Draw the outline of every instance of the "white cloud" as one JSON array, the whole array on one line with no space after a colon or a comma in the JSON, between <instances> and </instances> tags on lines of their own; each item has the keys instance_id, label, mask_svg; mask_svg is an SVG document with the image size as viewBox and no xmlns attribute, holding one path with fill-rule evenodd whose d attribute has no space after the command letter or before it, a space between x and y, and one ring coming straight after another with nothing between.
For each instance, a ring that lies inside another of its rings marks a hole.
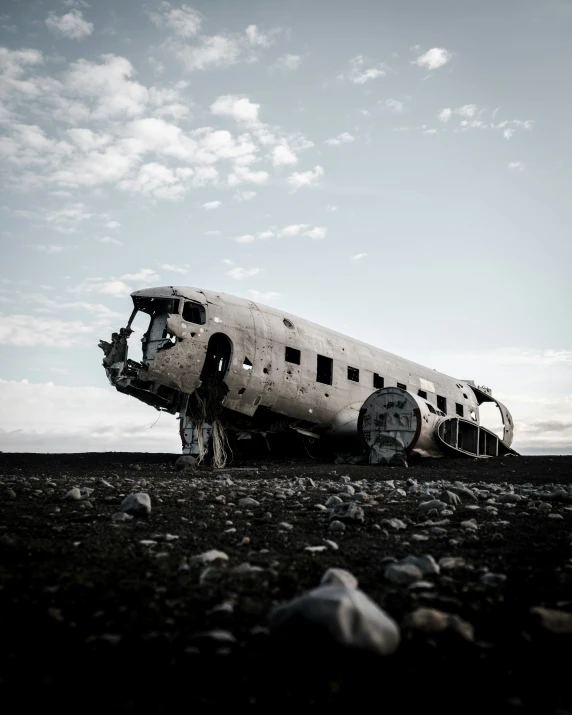
<instances>
[{"instance_id":1,"label":"white cloud","mask_svg":"<svg viewBox=\"0 0 572 715\"><path fill-rule=\"evenodd\" d=\"M523 171L525 166L523 162L519 161L513 161L508 163L508 169L510 170L522 172Z\"/></svg>"},{"instance_id":2,"label":"white cloud","mask_svg":"<svg viewBox=\"0 0 572 715\"><path fill-rule=\"evenodd\" d=\"M287 144L281 144L274 147L272 154L272 161L275 166L288 165L296 164L298 161L298 159Z\"/></svg>"},{"instance_id":3,"label":"white cloud","mask_svg":"<svg viewBox=\"0 0 572 715\"><path fill-rule=\"evenodd\" d=\"M316 227L304 232L303 235L312 238L310 239L320 240L326 237L327 232L327 228L323 227Z\"/></svg>"},{"instance_id":4,"label":"white cloud","mask_svg":"<svg viewBox=\"0 0 572 715\"><path fill-rule=\"evenodd\" d=\"M304 230L308 228L308 224L295 224L293 225L289 225L284 227L279 233L279 237L288 237L297 236L301 234Z\"/></svg>"},{"instance_id":5,"label":"white cloud","mask_svg":"<svg viewBox=\"0 0 572 715\"><path fill-rule=\"evenodd\" d=\"M266 33L261 32L257 26L253 24L248 26L245 31L247 39L250 45L267 48L274 44L274 37L278 31L276 30Z\"/></svg>"},{"instance_id":6,"label":"white cloud","mask_svg":"<svg viewBox=\"0 0 572 715\"><path fill-rule=\"evenodd\" d=\"M210 106L211 112L216 115L224 115L231 116L237 121L249 124L258 124L258 113L260 108L259 104L252 103L248 98L242 97L242 98L232 95L224 95L217 98Z\"/></svg>"},{"instance_id":7,"label":"white cloud","mask_svg":"<svg viewBox=\"0 0 572 715\"><path fill-rule=\"evenodd\" d=\"M217 208L221 206L222 202L218 200L214 200L214 201L207 202L203 204L202 203L202 208L206 209L207 210L212 210Z\"/></svg>"},{"instance_id":8,"label":"white cloud","mask_svg":"<svg viewBox=\"0 0 572 715\"><path fill-rule=\"evenodd\" d=\"M428 135L433 135L437 133L437 130L433 128L430 128L426 129L422 129L422 133Z\"/></svg>"},{"instance_id":9,"label":"white cloud","mask_svg":"<svg viewBox=\"0 0 572 715\"><path fill-rule=\"evenodd\" d=\"M352 256L351 255L351 260L353 261L357 261L367 256L369 254L365 253L359 253Z\"/></svg>"},{"instance_id":10,"label":"white cloud","mask_svg":"<svg viewBox=\"0 0 572 715\"><path fill-rule=\"evenodd\" d=\"M295 172L289 176L287 180L293 193L303 187L309 187L314 186L319 182L320 178L324 175L324 171L322 167L317 165L311 170L304 172Z\"/></svg>"},{"instance_id":11,"label":"white cloud","mask_svg":"<svg viewBox=\"0 0 572 715\"><path fill-rule=\"evenodd\" d=\"M271 230L268 230L257 233L257 238L264 240L272 237L276 234Z\"/></svg>"},{"instance_id":12,"label":"white cloud","mask_svg":"<svg viewBox=\"0 0 572 715\"><path fill-rule=\"evenodd\" d=\"M186 264L182 267L177 265L169 264L159 264L159 267L163 270L172 272L180 274L184 274L188 273L188 268Z\"/></svg>"},{"instance_id":13,"label":"white cloud","mask_svg":"<svg viewBox=\"0 0 572 715\"><path fill-rule=\"evenodd\" d=\"M245 166L235 165L232 172L228 175L228 184L231 186L235 186L242 183L253 183L259 185L266 183L269 178L268 172L262 170L254 171Z\"/></svg>"},{"instance_id":14,"label":"white cloud","mask_svg":"<svg viewBox=\"0 0 572 715\"><path fill-rule=\"evenodd\" d=\"M233 197L236 201L241 202L252 200L257 194L255 191L237 190Z\"/></svg>"},{"instance_id":15,"label":"white cloud","mask_svg":"<svg viewBox=\"0 0 572 715\"><path fill-rule=\"evenodd\" d=\"M40 318L27 315L0 315L0 344L5 344L23 347L45 346L50 347L71 347L82 343L86 335L92 333L93 328L79 321L65 321L44 317Z\"/></svg>"},{"instance_id":16,"label":"white cloud","mask_svg":"<svg viewBox=\"0 0 572 715\"><path fill-rule=\"evenodd\" d=\"M119 221L111 220L113 221L108 221L105 225L106 228L114 230L119 229L121 225Z\"/></svg>"},{"instance_id":17,"label":"white cloud","mask_svg":"<svg viewBox=\"0 0 572 715\"><path fill-rule=\"evenodd\" d=\"M439 121L446 123L449 122L452 116L453 110L450 108L444 108L437 114Z\"/></svg>"},{"instance_id":18,"label":"white cloud","mask_svg":"<svg viewBox=\"0 0 572 715\"><path fill-rule=\"evenodd\" d=\"M331 213L338 211L338 207L334 205L325 205L325 210Z\"/></svg>"},{"instance_id":19,"label":"white cloud","mask_svg":"<svg viewBox=\"0 0 572 715\"><path fill-rule=\"evenodd\" d=\"M369 62L360 54L350 60L350 70L338 76L338 79L347 79L355 84L362 85L372 80L385 76L387 72L384 63L378 63L368 67Z\"/></svg>"},{"instance_id":20,"label":"white cloud","mask_svg":"<svg viewBox=\"0 0 572 715\"><path fill-rule=\"evenodd\" d=\"M30 247L32 247L39 251L44 252L50 254L57 254L63 252L64 248L63 246L54 244L30 244Z\"/></svg>"},{"instance_id":21,"label":"white cloud","mask_svg":"<svg viewBox=\"0 0 572 715\"><path fill-rule=\"evenodd\" d=\"M282 70L289 71L294 71L298 69L301 65L302 59L300 55L292 54L286 54L278 58L275 66Z\"/></svg>"},{"instance_id":22,"label":"white cloud","mask_svg":"<svg viewBox=\"0 0 572 715\"><path fill-rule=\"evenodd\" d=\"M0 418L0 450L22 452L76 452L111 451L180 452L181 447L176 417L163 412L158 423L155 410L137 400L121 394L111 387L62 386L51 383L35 383L0 380L0 401L11 406L10 410L4 410Z\"/></svg>"},{"instance_id":23,"label":"white cloud","mask_svg":"<svg viewBox=\"0 0 572 715\"><path fill-rule=\"evenodd\" d=\"M355 141L355 137L347 132L343 132L336 137L325 140L325 144L332 146L338 146L342 144L351 143Z\"/></svg>"},{"instance_id":24,"label":"white cloud","mask_svg":"<svg viewBox=\"0 0 572 715\"><path fill-rule=\"evenodd\" d=\"M242 280L260 273L262 269L258 268L253 268L247 269L237 266L232 269L225 274L236 280Z\"/></svg>"},{"instance_id":25,"label":"white cloud","mask_svg":"<svg viewBox=\"0 0 572 715\"><path fill-rule=\"evenodd\" d=\"M421 67L425 67L430 70L438 69L448 63L452 57L452 53L443 48L432 48L417 58L414 63Z\"/></svg>"},{"instance_id":26,"label":"white cloud","mask_svg":"<svg viewBox=\"0 0 572 715\"><path fill-rule=\"evenodd\" d=\"M47 224L56 230L63 233L72 233L76 232L81 223L90 219L93 215L82 202L76 202L63 207L59 209L55 209L47 212L44 217Z\"/></svg>"},{"instance_id":27,"label":"white cloud","mask_svg":"<svg viewBox=\"0 0 572 715\"><path fill-rule=\"evenodd\" d=\"M220 35L200 37L200 45L192 46L186 44L177 46L176 51L188 71L204 70L211 67L224 67L234 65L239 61L243 53L243 49L240 42L236 37Z\"/></svg>"},{"instance_id":28,"label":"white cloud","mask_svg":"<svg viewBox=\"0 0 572 715\"><path fill-rule=\"evenodd\" d=\"M252 242L256 239L253 235L247 234L248 235L243 235L235 237L234 240L238 243L248 243Z\"/></svg>"},{"instance_id":29,"label":"white cloud","mask_svg":"<svg viewBox=\"0 0 572 715\"><path fill-rule=\"evenodd\" d=\"M153 11L149 13L150 18L157 27L162 27L173 30L176 35L185 38L191 38L196 36L199 32L202 21L202 16L190 6L184 4L177 8L173 7L169 2L161 2L159 6L160 12Z\"/></svg>"},{"instance_id":30,"label":"white cloud","mask_svg":"<svg viewBox=\"0 0 572 715\"><path fill-rule=\"evenodd\" d=\"M403 112L404 107L403 103L398 100L392 99L388 99L385 101L385 105L388 110L395 113L399 113Z\"/></svg>"},{"instance_id":31,"label":"white cloud","mask_svg":"<svg viewBox=\"0 0 572 715\"><path fill-rule=\"evenodd\" d=\"M99 241L106 244L111 244L120 246L124 245L122 241L116 239L108 236L107 236L100 238Z\"/></svg>"},{"instance_id":32,"label":"white cloud","mask_svg":"<svg viewBox=\"0 0 572 715\"><path fill-rule=\"evenodd\" d=\"M133 289L122 281L110 281L104 282L98 285L93 283L93 289L105 295L109 295L113 297L125 297L130 295ZM91 292L90 290L91 286L88 285L85 292ZM82 292L81 290L76 292Z\"/></svg>"},{"instance_id":33,"label":"white cloud","mask_svg":"<svg viewBox=\"0 0 572 715\"><path fill-rule=\"evenodd\" d=\"M263 292L253 289L249 289L249 293L254 300L272 300L279 297L280 295L279 293L271 291L267 292Z\"/></svg>"},{"instance_id":34,"label":"white cloud","mask_svg":"<svg viewBox=\"0 0 572 715\"><path fill-rule=\"evenodd\" d=\"M81 11L74 8L67 13L59 17L52 13L49 14L45 21L46 26L53 32L61 36L73 39L81 39L92 34L94 28L93 24L85 20Z\"/></svg>"},{"instance_id":35,"label":"white cloud","mask_svg":"<svg viewBox=\"0 0 572 715\"><path fill-rule=\"evenodd\" d=\"M159 277L157 273L152 269L146 268L142 268L138 273L132 274L125 274L120 276L121 280L142 282L149 283L153 283L158 281Z\"/></svg>"}]
</instances>

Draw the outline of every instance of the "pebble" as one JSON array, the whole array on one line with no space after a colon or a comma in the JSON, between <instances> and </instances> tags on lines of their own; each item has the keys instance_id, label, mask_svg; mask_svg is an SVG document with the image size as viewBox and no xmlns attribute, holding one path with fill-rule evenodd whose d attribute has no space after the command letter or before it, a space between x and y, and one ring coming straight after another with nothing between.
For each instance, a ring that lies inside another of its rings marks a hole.
<instances>
[{"instance_id":1,"label":"pebble","mask_svg":"<svg viewBox=\"0 0 572 715\"><path fill-rule=\"evenodd\" d=\"M556 634L563 634L572 635L572 613L554 609L550 609L539 606L531 609L530 613L537 617L544 628Z\"/></svg>"},{"instance_id":2,"label":"pebble","mask_svg":"<svg viewBox=\"0 0 572 715\"><path fill-rule=\"evenodd\" d=\"M434 509L438 512L441 512L447 509L447 505L442 501L435 499L431 500L420 503L418 507L418 511L422 513L428 512Z\"/></svg>"},{"instance_id":3,"label":"pebble","mask_svg":"<svg viewBox=\"0 0 572 715\"><path fill-rule=\"evenodd\" d=\"M392 583L398 585L408 585L414 582L422 579L423 573L415 564L409 563L400 563L391 565L385 570L384 574L385 578Z\"/></svg>"},{"instance_id":4,"label":"pebble","mask_svg":"<svg viewBox=\"0 0 572 715\"><path fill-rule=\"evenodd\" d=\"M329 530L333 532L341 532L345 531L346 527L346 525L342 522L338 520L334 520L332 521L331 521L329 526Z\"/></svg>"},{"instance_id":5,"label":"pebble","mask_svg":"<svg viewBox=\"0 0 572 715\"><path fill-rule=\"evenodd\" d=\"M250 497L245 497L247 498L243 498L238 501L238 505L241 507L255 507L260 505L260 502Z\"/></svg>"},{"instance_id":6,"label":"pebble","mask_svg":"<svg viewBox=\"0 0 572 715\"><path fill-rule=\"evenodd\" d=\"M358 579L350 572L341 568L329 568L323 575L319 585L327 585L331 584L344 586L348 588L357 588L359 584Z\"/></svg>"},{"instance_id":7,"label":"pebble","mask_svg":"<svg viewBox=\"0 0 572 715\"><path fill-rule=\"evenodd\" d=\"M409 556L403 559L401 563L409 563L415 565L421 572L423 576L432 575L439 575L441 568L432 555L428 554L425 554L420 556Z\"/></svg>"},{"instance_id":8,"label":"pebble","mask_svg":"<svg viewBox=\"0 0 572 715\"><path fill-rule=\"evenodd\" d=\"M338 505L343 504L343 500L340 497L333 495L326 502L326 507L333 507Z\"/></svg>"},{"instance_id":9,"label":"pebble","mask_svg":"<svg viewBox=\"0 0 572 715\"><path fill-rule=\"evenodd\" d=\"M350 502L334 507L331 519L333 519L349 523L363 523L365 516L363 508L358 506L352 502Z\"/></svg>"},{"instance_id":10,"label":"pebble","mask_svg":"<svg viewBox=\"0 0 572 715\"><path fill-rule=\"evenodd\" d=\"M189 564L199 564L203 565L213 563L214 561L221 560L228 561L229 558L227 554L221 551L215 549L211 549L211 550L204 552L189 559Z\"/></svg>"},{"instance_id":11,"label":"pebble","mask_svg":"<svg viewBox=\"0 0 572 715\"><path fill-rule=\"evenodd\" d=\"M481 576L480 581L483 585L493 587L497 587L503 584L507 579L507 575L490 572L487 572Z\"/></svg>"},{"instance_id":12,"label":"pebble","mask_svg":"<svg viewBox=\"0 0 572 715\"><path fill-rule=\"evenodd\" d=\"M395 621L357 588L349 588L339 585L330 584L321 586L275 609L270 615L270 632L273 637L290 641L299 641L301 649L318 640L323 645L334 642L346 647L382 655L391 655L397 648L400 641L400 629Z\"/></svg>"},{"instance_id":13,"label":"pebble","mask_svg":"<svg viewBox=\"0 0 572 715\"><path fill-rule=\"evenodd\" d=\"M339 550L339 546L338 545L335 541L326 539L324 542L331 550Z\"/></svg>"},{"instance_id":14,"label":"pebble","mask_svg":"<svg viewBox=\"0 0 572 715\"><path fill-rule=\"evenodd\" d=\"M453 570L465 566L466 560L462 557L443 557L438 561L439 567L443 570Z\"/></svg>"},{"instance_id":15,"label":"pebble","mask_svg":"<svg viewBox=\"0 0 572 715\"><path fill-rule=\"evenodd\" d=\"M80 490L76 487L74 487L67 492L64 498L64 499L69 500L73 500L77 501L82 499L82 496Z\"/></svg>"},{"instance_id":16,"label":"pebble","mask_svg":"<svg viewBox=\"0 0 572 715\"><path fill-rule=\"evenodd\" d=\"M403 530L407 528L407 526L401 519L395 518L387 519L382 520L382 524L389 527L394 530Z\"/></svg>"},{"instance_id":17,"label":"pebble","mask_svg":"<svg viewBox=\"0 0 572 715\"><path fill-rule=\"evenodd\" d=\"M120 510L126 513L131 514L134 516L146 516L150 514L151 510L151 501L149 495L145 493L134 493L125 497L121 503Z\"/></svg>"},{"instance_id":18,"label":"pebble","mask_svg":"<svg viewBox=\"0 0 572 715\"><path fill-rule=\"evenodd\" d=\"M433 608L420 608L407 615L404 621L404 626L418 632L430 635L435 635L443 632L449 630L453 631L469 642L474 640L474 627L468 622L455 615L445 613Z\"/></svg>"},{"instance_id":19,"label":"pebble","mask_svg":"<svg viewBox=\"0 0 572 715\"><path fill-rule=\"evenodd\" d=\"M130 514L123 512L115 512L111 517L111 522L118 523L132 521L134 517Z\"/></svg>"}]
</instances>

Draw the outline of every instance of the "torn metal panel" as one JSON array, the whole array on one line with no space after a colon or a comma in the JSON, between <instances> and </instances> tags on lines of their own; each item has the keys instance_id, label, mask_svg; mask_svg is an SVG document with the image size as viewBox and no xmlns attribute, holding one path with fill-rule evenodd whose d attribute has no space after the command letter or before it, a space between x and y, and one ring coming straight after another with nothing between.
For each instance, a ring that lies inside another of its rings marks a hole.
<instances>
[{"instance_id":1,"label":"torn metal panel","mask_svg":"<svg viewBox=\"0 0 572 715\"><path fill-rule=\"evenodd\" d=\"M512 421L507 410L486 391L469 381L456 379L287 313L237 297L191 287L166 286L139 290L132 294L134 310L126 327L113 334L110 342L100 341L105 355L103 364L110 382L119 390L157 408L181 415L182 437L186 453L194 453L200 437L212 443L223 434L247 435L294 431L311 439L318 437L353 440L358 445L358 418L365 401L382 387L405 390L424 414L440 414L479 425L479 403L492 400L499 406L505 427L503 442L509 446L512 439ZM149 315L149 323L142 339L142 360L138 362L128 359L129 345L135 339L130 325L139 312ZM434 445L426 449L420 441L419 450L431 453Z\"/></svg>"}]
</instances>

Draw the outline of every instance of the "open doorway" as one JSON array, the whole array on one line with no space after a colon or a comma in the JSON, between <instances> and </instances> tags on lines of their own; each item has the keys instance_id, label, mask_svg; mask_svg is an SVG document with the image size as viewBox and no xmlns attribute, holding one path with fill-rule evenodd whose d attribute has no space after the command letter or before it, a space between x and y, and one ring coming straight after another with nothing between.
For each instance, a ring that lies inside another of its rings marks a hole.
<instances>
[{"instance_id":1,"label":"open doorway","mask_svg":"<svg viewBox=\"0 0 572 715\"><path fill-rule=\"evenodd\" d=\"M219 384L223 382L228 372L232 357L232 343L228 336L222 333L214 333L209 340L206 357L201 374L201 380L203 383L208 381L211 384Z\"/></svg>"},{"instance_id":2,"label":"open doorway","mask_svg":"<svg viewBox=\"0 0 572 715\"><path fill-rule=\"evenodd\" d=\"M481 426L489 430L498 436L502 441L504 433L504 427L502 414L496 402L492 401L488 402L484 402L479 405L479 421Z\"/></svg>"}]
</instances>

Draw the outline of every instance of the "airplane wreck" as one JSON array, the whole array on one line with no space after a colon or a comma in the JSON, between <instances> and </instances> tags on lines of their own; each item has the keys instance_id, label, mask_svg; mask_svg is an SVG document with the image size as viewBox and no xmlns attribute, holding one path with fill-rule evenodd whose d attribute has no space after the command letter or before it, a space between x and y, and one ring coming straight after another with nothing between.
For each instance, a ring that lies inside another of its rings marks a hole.
<instances>
[{"instance_id":1,"label":"airplane wreck","mask_svg":"<svg viewBox=\"0 0 572 715\"><path fill-rule=\"evenodd\" d=\"M110 383L118 390L160 410L179 415L183 454L202 460L209 456L214 466L224 466L238 441L259 436L269 449L272 435L296 433L309 442L329 443L334 451L359 451L369 455L370 464L396 463L412 454L436 457L448 454L482 457L512 455L513 421L507 408L494 398L488 388L478 387L473 381L457 379L274 308L225 294L188 287L166 286L135 291L132 295L134 307L126 326L98 345L104 350L103 365ZM128 358L133 321L140 312L150 318L142 340L142 360L138 362ZM480 425L479 406L488 401L497 405L503 424L502 437Z\"/></svg>"}]
</instances>

